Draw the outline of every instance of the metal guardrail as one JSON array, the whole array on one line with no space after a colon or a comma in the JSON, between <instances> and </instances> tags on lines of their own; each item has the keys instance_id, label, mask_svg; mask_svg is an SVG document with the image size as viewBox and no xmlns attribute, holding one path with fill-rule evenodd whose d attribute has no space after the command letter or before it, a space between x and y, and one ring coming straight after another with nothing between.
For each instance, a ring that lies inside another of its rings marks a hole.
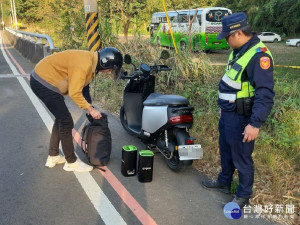
<instances>
[{"instance_id":1,"label":"metal guardrail","mask_svg":"<svg viewBox=\"0 0 300 225\"><path fill-rule=\"evenodd\" d=\"M17 36L21 37L22 38L28 39L37 43L43 43L42 40L42 39L46 39L48 44L49 44L50 49L56 51L59 49L55 47L53 43L52 38L48 35L41 34L35 33L26 32L12 29L8 28L4 28L8 31L12 33Z\"/></svg>"},{"instance_id":2,"label":"metal guardrail","mask_svg":"<svg viewBox=\"0 0 300 225\"><path fill-rule=\"evenodd\" d=\"M54 46L53 42L50 36L48 35L40 34L36 33L32 33L16 30L9 28L5 28L4 32L8 39L11 45L13 45L23 56L29 60L34 63L37 63L42 59L56 52L59 52L60 50Z\"/></svg>"}]
</instances>

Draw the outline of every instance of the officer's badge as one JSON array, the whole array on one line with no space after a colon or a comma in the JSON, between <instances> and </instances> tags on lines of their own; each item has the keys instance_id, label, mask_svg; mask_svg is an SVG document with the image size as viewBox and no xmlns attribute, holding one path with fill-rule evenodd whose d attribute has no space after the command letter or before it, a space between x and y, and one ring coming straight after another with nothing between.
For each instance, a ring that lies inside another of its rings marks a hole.
<instances>
[{"instance_id":1,"label":"officer's badge","mask_svg":"<svg viewBox=\"0 0 300 225\"><path fill-rule=\"evenodd\" d=\"M260 47L256 49L256 52L263 52L263 53L267 52L268 48L267 50L267 47Z\"/></svg>"},{"instance_id":2,"label":"officer's badge","mask_svg":"<svg viewBox=\"0 0 300 225\"><path fill-rule=\"evenodd\" d=\"M269 69L270 67L271 61L270 63L270 58L268 57L261 57L260 60L260 67L265 70Z\"/></svg>"}]
</instances>

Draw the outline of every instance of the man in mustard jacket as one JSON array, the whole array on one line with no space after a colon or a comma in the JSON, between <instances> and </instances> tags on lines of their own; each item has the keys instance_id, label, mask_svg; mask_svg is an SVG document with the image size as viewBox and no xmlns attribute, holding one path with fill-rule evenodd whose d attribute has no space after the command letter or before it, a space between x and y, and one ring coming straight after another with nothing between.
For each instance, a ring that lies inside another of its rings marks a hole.
<instances>
[{"instance_id":1,"label":"man in mustard jacket","mask_svg":"<svg viewBox=\"0 0 300 225\"><path fill-rule=\"evenodd\" d=\"M55 118L49 145L49 154L45 166L51 168L58 164L65 163L63 169L67 171L87 172L92 170L93 167L84 163L76 157L73 144L72 131L74 124L73 120L64 100L64 95L69 95L72 100L82 109L87 110L90 115L95 119L101 119L101 113L90 104L83 95L82 91L90 82L98 72L113 73L114 79L118 78L123 62L122 54L115 48L111 47L107 47L98 52L92 52L80 50L67 50L48 56L40 61L32 72L30 82L31 87L36 96L40 98ZM61 141L64 157L59 154L59 142Z\"/></svg>"}]
</instances>

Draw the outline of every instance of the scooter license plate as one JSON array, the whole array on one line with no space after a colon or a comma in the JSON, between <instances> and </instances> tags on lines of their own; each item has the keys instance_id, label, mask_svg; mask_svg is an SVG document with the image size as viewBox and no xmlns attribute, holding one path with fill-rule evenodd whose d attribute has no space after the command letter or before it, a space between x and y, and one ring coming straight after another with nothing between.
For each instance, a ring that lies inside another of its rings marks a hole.
<instances>
[{"instance_id":1,"label":"scooter license plate","mask_svg":"<svg viewBox=\"0 0 300 225\"><path fill-rule=\"evenodd\" d=\"M203 149L202 149L200 144L196 144L194 145L182 145L178 146L178 151L180 160L187 160L202 159L203 157Z\"/></svg>"}]
</instances>

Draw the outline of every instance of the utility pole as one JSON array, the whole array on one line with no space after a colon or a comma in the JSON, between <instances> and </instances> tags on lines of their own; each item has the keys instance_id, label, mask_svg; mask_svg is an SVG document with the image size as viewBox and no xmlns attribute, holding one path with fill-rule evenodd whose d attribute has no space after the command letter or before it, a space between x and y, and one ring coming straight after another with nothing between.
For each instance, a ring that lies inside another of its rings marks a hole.
<instances>
[{"instance_id":1,"label":"utility pole","mask_svg":"<svg viewBox=\"0 0 300 225\"><path fill-rule=\"evenodd\" d=\"M14 11L14 15L15 21L16 29L18 29L18 25L16 13L15 1L13 0L12 0L13 2Z\"/></svg>"},{"instance_id":2,"label":"utility pole","mask_svg":"<svg viewBox=\"0 0 300 225\"><path fill-rule=\"evenodd\" d=\"M99 50L101 45L101 40L99 30L98 10L97 4L97 0L84 0L84 8L86 24L87 38L89 51L93 52ZM89 91L89 86L88 84L85 88L84 86L84 91ZM94 100L95 98L95 87L94 85ZM96 79L95 77L95 81L96 83Z\"/></svg>"},{"instance_id":3,"label":"utility pole","mask_svg":"<svg viewBox=\"0 0 300 225\"><path fill-rule=\"evenodd\" d=\"M14 16L13 5L12 0L10 0L11 10L11 18L12 28L13 28L15 23Z\"/></svg>"},{"instance_id":4,"label":"utility pole","mask_svg":"<svg viewBox=\"0 0 300 225\"><path fill-rule=\"evenodd\" d=\"M1 12L2 18L2 22L1 22L3 30L4 30L4 24L3 15L3 11L2 2L1 5Z\"/></svg>"},{"instance_id":5,"label":"utility pole","mask_svg":"<svg viewBox=\"0 0 300 225\"><path fill-rule=\"evenodd\" d=\"M86 22L87 38L89 50L90 51L95 52L93 51L99 50L101 44L101 40L99 32L99 24L98 13L97 0L84 0L84 7Z\"/></svg>"}]
</instances>

